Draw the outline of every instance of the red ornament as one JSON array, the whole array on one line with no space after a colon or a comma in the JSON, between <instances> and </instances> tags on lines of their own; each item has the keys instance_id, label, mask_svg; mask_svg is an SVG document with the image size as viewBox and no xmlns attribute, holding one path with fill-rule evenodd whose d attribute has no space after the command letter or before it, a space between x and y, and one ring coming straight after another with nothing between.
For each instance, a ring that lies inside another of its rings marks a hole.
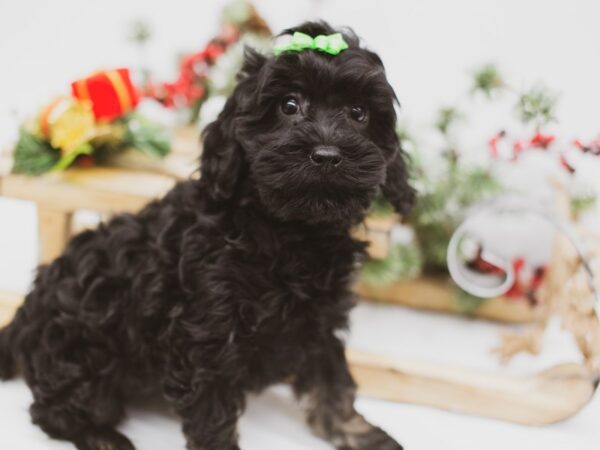
<instances>
[{"instance_id":1,"label":"red ornament","mask_svg":"<svg viewBox=\"0 0 600 450\"><path fill-rule=\"evenodd\" d=\"M479 245L475 258L467 263L467 267L481 274L500 275L504 274L505 272L502 268L486 260L483 256L483 248Z\"/></svg>"},{"instance_id":2,"label":"red ornament","mask_svg":"<svg viewBox=\"0 0 600 450\"><path fill-rule=\"evenodd\" d=\"M208 73L210 68L215 64L217 60L227 49L231 45L238 41L240 34L240 30L230 25L225 25L217 37L208 42L204 49L186 56L182 59L177 79L173 82L162 83L158 85L148 84L145 89L145 95L160 101L165 107L189 107L202 100L206 96Z\"/></svg>"},{"instance_id":3,"label":"red ornament","mask_svg":"<svg viewBox=\"0 0 600 450\"><path fill-rule=\"evenodd\" d=\"M512 145L512 154L511 161L515 161L527 150L536 148L545 150L549 148L550 144L555 141L555 136L542 134L541 132L537 132L528 140L515 140ZM492 157L496 159L499 157L498 142L505 137L505 132L502 131L492 138L488 143Z\"/></svg>"},{"instance_id":4,"label":"red ornament","mask_svg":"<svg viewBox=\"0 0 600 450\"><path fill-rule=\"evenodd\" d=\"M517 258L513 260L512 266L515 276L515 280L513 284L510 289L505 293L506 297L511 298L519 298L523 296L523 290L522 271L525 265L525 262L523 258Z\"/></svg>"},{"instance_id":5,"label":"red ornament","mask_svg":"<svg viewBox=\"0 0 600 450\"><path fill-rule=\"evenodd\" d=\"M492 158L497 159L499 158L499 155L498 142L506 136L506 132L503 130L494 135L488 142L488 145Z\"/></svg>"},{"instance_id":6,"label":"red ornament","mask_svg":"<svg viewBox=\"0 0 600 450\"><path fill-rule=\"evenodd\" d=\"M98 72L88 77L76 81L71 84L73 96L81 100L87 100L91 101L94 114L97 120L104 120L109 121L121 116L133 110L137 105L139 101L139 96L137 90L131 81L128 68L121 68L120 69Z\"/></svg>"},{"instance_id":7,"label":"red ornament","mask_svg":"<svg viewBox=\"0 0 600 450\"><path fill-rule=\"evenodd\" d=\"M515 141L513 144L513 152L512 161L513 161L517 160L519 156L523 153L524 150L528 148L528 142L526 141Z\"/></svg>"},{"instance_id":8,"label":"red ornament","mask_svg":"<svg viewBox=\"0 0 600 450\"><path fill-rule=\"evenodd\" d=\"M581 140L577 139L572 143L584 153L590 153L599 157L600 153L600 137L587 144L583 144Z\"/></svg>"},{"instance_id":9,"label":"red ornament","mask_svg":"<svg viewBox=\"0 0 600 450\"><path fill-rule=\"evenodd\" d=\"M550 144L555 140L555 136L551 135L545 135L539 132L537 132L530 141L530 146L534 148L538 148L547 149Z\"/></svg>"},{"instance_id":10,"label":"red ornament","mask_svg":"<svg viewBox=\"0 0 600 450\"><path fill-rule=\"evenodd\" d=\"M84 155L86 154L82 155L79 155L76 160L76 162L77 166L85 168L95 167L95 162L94 158L90 155Z\"/></svg>"},{"instance_id":11,"label":"red ornament","mask_svg":"<svg viewBox=\"0 0 600 450\"><path fill-rule=\"evenodd\" d=\"M575 168L568 162L564 153L563 152L560 156L559 161L561 165L565 170L572 174L575 172Z\"/></svg>"}]
</instances>

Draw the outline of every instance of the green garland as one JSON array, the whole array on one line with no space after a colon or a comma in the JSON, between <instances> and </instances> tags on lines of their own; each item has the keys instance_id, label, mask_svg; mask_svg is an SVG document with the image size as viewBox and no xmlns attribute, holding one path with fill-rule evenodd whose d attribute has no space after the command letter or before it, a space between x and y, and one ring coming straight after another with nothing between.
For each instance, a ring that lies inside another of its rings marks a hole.
<instances>
[{"instance_id":1,"label":"green garland","mask_svg":"<svg viewBox=\"0 0 600 450\"><path fill-rule=\"evenodd\" d=\"M12 171L15 173L23 173L33 175L40 175L51 170L58 162L60 158L60 150L53 148L48 141L37 136L22 127L19 132L19 138L14 149L13 158L13 166Z\"/></svg>"},{"instance_id":2,"label":"green garland","mask_svg":"<svg viewBox=\"0 0 600 450\"><path fill-rule=\"evenodd\" d=\"M458 107L450 105L440 109L432 125L444 139L444 146L441 150L442 168L433 174L429 164L421 161L423 155L415 141L404 131L399 131L400 141L413 147L411 172L414 176L413 182L419 193L417 204L409 216L404 218L405 223L413 229L416 241L410 245L396 246L391 249L389 256L381 260L368 261L363 270L363 279L370 283L379 285L393 282L397 279L425 274L448 274L446 259L447 249L450 238L469 207L499 193L500 185L491 172L490 167L470 167L465 164L454 138L454 132L457 124L464 122L465 116ZM537 130L555 120L557 96L544 86L536 85L524 91L518 91L507 84L495 66L489 63L474 73L471 94L480 94L490 99L507 91L516 97L514 109L522 124ZM574 215L580 214L596 202L595 196L591 195L571 196L571 207ZM458 309L469 313L484 301L458 291L456 300ZM388 215L393 213L392 207L380 196L374 202L371 213L379 215Z\"/></svg>"},{"instance_id":3,"label":"green garland","mask_svg":"<svg viewBox=\"0 0 600 450\"><path fill-rule=\"evenodd\" d=\"M418 277L420 274L420 269L423 265L421 252L417 246L413 245L395 245L390 250L389 254L384 259L371 259L365 262L362 269L362 280L367 284L378 287L387 285L399 279L409 279Z\"/></svg>"},{"instance_id":4,"label":"green garland","mask_svg":"<svg viewBox=\"0 0 600 450\"><path fill-rule=\"evenodd\" d=\"M447 271L446 262L447 247L452 234L462 219L462 215L467 208L489 197L500 188L490 172L481 168L468 168L460 166L448 158L447 168L443 176L436 180L427 179L423 180L424 189L412 213L408 218L408 223L413 227L419 247L423 255L424 271L436 273Z\"/></svg>"},{"instance_id":5,"label":"green garland","mask_svg":"<svg viewBox=\"0 0 600 450\"><path fill-rule=\"evenodd\" d=\"M121 119L126 129L122 144L122 148L133 148L142 152L151 157L158 158L163 158L170 152L171 146L169 133L165 128L150 120L138 114L133 113Z\"/></svg>"},{"instance_id":6,"label":"green garland","mask_svg":"<svg viewBox=\"0 0 600 450\"><path fill-rule=\"evenodd\" d=\"M162 158L168 154L171 146L169 133L164 127L135 113L131 113L124 116L110 124L107 132L95 137L82 145L81 149L61 157L61 151L51 146L48 141L23 127L20 129L19 138L13 152L13 173L19 173L33 175L38 175L55 170L63 170L77 162L81 155L91 155L96 163L102 164L109 155L131 148L135 149L153 158Z\"/></svg>"}]
</instances>

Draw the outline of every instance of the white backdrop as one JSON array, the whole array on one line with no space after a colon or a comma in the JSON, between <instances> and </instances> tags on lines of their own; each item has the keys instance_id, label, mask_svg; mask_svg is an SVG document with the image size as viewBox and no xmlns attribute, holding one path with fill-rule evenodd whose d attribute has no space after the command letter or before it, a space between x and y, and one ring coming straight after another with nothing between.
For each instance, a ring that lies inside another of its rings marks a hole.
<instances>
[{"instance_id":1,"label":"white backdrop","mask_svg":"<svg viewBox=\"0 0 600 450\"><path fill-rule=\"evenodd\" d=\"M597 108L600 103L600 25L600 3L596 0L370 0L256 0L257 7L276 31L317 15L335 24L352 26L382 57L403 106L404 115L413 123L430 122L434 111L441 104L452 101L469 88L469 71L485 62L496 62L518 88L541 80L561 93L559 116L561 127L584 138L595 136L600 130ZM217 30L216 20L224 1L189 1L108 0L88 2L61 0L25 0L13 1L3 0L0 4L0 97L1 138L9 135L12 130L7 126L6 115L15 110L20 113L31 112L53 95L68 90L68 81L102 67L129 65L137 61L137 54L126 38L132 19L145 18L154 28L154 37L149 46L149 62L157 74L166 76L175 70L174 55L181 51L198 49Z\"/></svg>"}]
</instances>

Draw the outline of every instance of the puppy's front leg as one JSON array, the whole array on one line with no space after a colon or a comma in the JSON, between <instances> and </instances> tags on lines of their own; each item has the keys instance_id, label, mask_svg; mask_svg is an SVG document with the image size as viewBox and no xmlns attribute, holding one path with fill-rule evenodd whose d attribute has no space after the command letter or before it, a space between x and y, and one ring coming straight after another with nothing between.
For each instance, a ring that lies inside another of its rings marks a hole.
<instances>
[{"instance_id":1,"label":"puppy's front leg","mask_svg":"<svg viewBox=\"0 0 600 450\"><path fill-rule=\"evenodd\" d=\"M348 368L342 342L332 335L327 344L308 356L308 361L297 375L294 385L295 393L306 406L308 422L316 434L330 441L340 450L402 450L402 446L395 442L386 432L370 424L355 410L354 406L356 387Z\"/></svg>"},{"instance_id":2,"label":"puppy's front leg","mask_svg":"<svg viewBox=\"0 0 600 450\"><path fill-rule=\"evenodd\" d=\"M238 441L237 425L238 419L244 409L245 397L243 391L225 382L221 383L214 382L205 384L201 382L194 386L190 386L186 383L181 383L181 376L174 380L172 376L170 381L178 384L174 390L167 389L167 397L182 418L182 426L187 442L187 450L239 450ZM196 383L200 377L198 373L191 378L192 384Z\"/></svg>"}]
</instances>

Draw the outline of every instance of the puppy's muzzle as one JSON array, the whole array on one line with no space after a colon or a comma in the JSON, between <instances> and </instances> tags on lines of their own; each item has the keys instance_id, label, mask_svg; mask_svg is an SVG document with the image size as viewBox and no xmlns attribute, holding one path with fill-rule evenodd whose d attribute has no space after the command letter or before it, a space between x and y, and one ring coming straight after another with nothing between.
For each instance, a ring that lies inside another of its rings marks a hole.
<instances>
[{"instance_id":1,"label":"puppy's muzzle","mask_svg":"<svg viewBox=\"0 0 600 450\"><path fill-rule=\"evenodd\" d=\"M325 168L336 167L340 165L342 161L342 156L340 151L337 147L333 146L316 146L310 155L310 159L313 164Z\"/></svg>"}]
</instances>

